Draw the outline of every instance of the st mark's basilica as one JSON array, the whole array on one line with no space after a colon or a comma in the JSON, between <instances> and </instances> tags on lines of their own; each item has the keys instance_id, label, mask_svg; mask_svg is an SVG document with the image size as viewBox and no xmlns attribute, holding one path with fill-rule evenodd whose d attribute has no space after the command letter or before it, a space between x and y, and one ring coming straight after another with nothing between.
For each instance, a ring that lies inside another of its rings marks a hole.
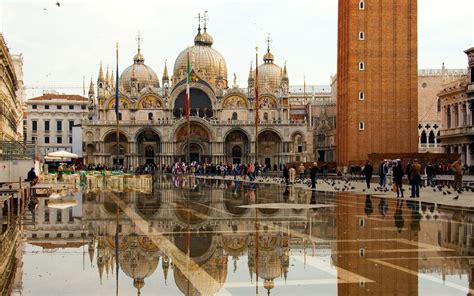
<instances>
[{"instance_id":1,"label":"st mark's basilica","mask_svg":"<svg viewBox=\"0 0 474 296\"><path fill-rule=\"evenodd\" d=\"M169 164L178 161L185 161L189 145L190 160L217 163L226 162L241 163L255 161L255 141L258 141L258 163L274 166L293 161L313 161L313 138L306 111L295 114L291 112L289 79L286 64L282 67L276 64L269 43L262 62L258 67L258 78L255 70L250 66L247 88L241 88L237 85L235 73L232 86L228 79L226 60L213 46L213 40L205 24L203 30L199 27L192 47L185 48L177 57L174 64L173 75L169 76L166 63L161 81L155 71L145 64L145 58L139 46L132 64L121 73L119 81L119 148L116 139L115 88L114 75L104 74L101 64L96 89L91 80L89 92L89 116L82 124L83 149L86 163L111 165L115 163L135 167L144 163ZM188 56L191 64L190 105L190 139L187 141L187 127L185 115L186 75ZM255 88L258 80L259 94L259 124L257 136L255 126Z\"/></svg>"}]
</instances>

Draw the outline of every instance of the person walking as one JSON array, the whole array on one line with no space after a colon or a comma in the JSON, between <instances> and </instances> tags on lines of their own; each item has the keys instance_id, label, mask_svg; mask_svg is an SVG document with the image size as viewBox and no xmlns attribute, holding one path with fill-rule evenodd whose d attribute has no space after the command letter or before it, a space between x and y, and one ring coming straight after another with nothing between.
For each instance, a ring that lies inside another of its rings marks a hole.
<instances>
[{"instance_id":1,"label":"person walking","mask_svg":"<svg viewBox=\"0 0 474 296\"><path fill-rule=\"evenodd\" d=\"M365 179L367 185L367 189L370 189L370 184L372 176L373 170L373 166L372 166L370 161L368 160L365 165L364 167L364 171Z\"/></svg>"},{"instance_id":2,"label":"person walking","mask_svg":"<svg viewBox=\"0 0 474 296\"><path fill-rule=\"evenodd\" d=\"M386 178L388 171L387 167L384 161L382 161L379 166L379 184L381 188L384 188L386 185Z\"/></svg>"},{"instance_id":3,"label":"person walking","mask_svg":"<svg viewBox=\"0 0 474 296\"><path fill-rule=\"evenodd\" d=\"M411 196L409 197L420 197L420 192L421 174L421 166L418 161L417 159L414 159L409 171L409 177L411 185Z\"/></svg>"},{"instance_id":4,"label":"person walking","mask_svg":"<svg viewBox=\"0 0 474 296\"><path fill-rule=\"evenodd\" d=\"M288 185L289 183L289 176L290 178L289 170L287 165L284 165L283 170L283 177L285 180L285 184Z\"/></svg>"},{"instance_id":5,"label":"person walking","mask_svg":"<svg viewBox=\"0 0 474 296\"><path fill-rule=\"evenodd\" d=\"M456 191L461 191L463 182L462 180L463 172L463 168L462 161L463 160L459 159L453 163L451 167L454 173L454 186L453 186Z\"/></svg>"},{"instance_id":6,"label":"person walking","mask_svg":"<svg viewBox=\"0 0 474 296\"><path fill-rule=\"evenodd\" d=\"M397 198L401 196L402 198L404 197L402 185L402 181L404 174L404 172L400 161L396 161L395 165L393 168L393 180L396 187L397 193Z\"/></svg>"},{"instance_id":7,"label":"person walking","mask_svg":"<svg viewBox=\"0 0 474 296\"><path fill-rule=\"evenodd\" d=\"M311 187L313 189L317 188L316 187L316 181L317 173L318 169L317 164L318 163L314 162L312 167L310 171Z\"/></svg>"},{"instance_id":8,"label":"person walking","mask_svg":"<svg viewBox=\"0 0 474 296\"><path fill-rule=\"evenodd\" d=\"M435 169L433 165L429 162L428 163L425 170L427 178L427 186L429 186L434 187L435 185L434 181Z\"/></svg>"},{"instance_id":9,"label":"person walking","mask_svg":"<svg viewBox=\"0 0 474 296\"><path fill-rule=\"evenodd\" d=\"M298 169L299 171L299 177L302 182L304 180L305 172L305 165L304 167L303 163L301 163Z\"/></svg>"}]
</instances>

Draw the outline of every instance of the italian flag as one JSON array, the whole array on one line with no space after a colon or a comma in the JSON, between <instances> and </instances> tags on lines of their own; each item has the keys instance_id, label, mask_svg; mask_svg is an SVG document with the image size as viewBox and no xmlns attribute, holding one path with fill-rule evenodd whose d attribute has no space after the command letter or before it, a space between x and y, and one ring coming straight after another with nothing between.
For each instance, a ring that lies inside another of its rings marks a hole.
<instances>
[{"instance_id":1,"label":"italian flag","mask_svg":"<svg viewBox=\"0 0 474 296\"><path fill-rule=\"evenodd\" d=\"M191 69L189 57L189 51L188 49L187 58L187 69L186 88L185 109L185 112L187 121L189 121L190 113L190 79Z\"/></svg>"}]
</instances>

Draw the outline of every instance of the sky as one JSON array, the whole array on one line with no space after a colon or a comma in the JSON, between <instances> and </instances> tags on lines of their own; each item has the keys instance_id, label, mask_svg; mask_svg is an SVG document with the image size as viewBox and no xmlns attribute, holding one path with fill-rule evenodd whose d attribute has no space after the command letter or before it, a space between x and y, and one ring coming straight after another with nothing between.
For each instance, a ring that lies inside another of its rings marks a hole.
<instances>
[{"instance_id":1,"label":"sky","mask_svg":"<svg viewBox=\"0 0 474 296\"><path fill-rule=\"evenodd\" d=\"M224 56L228 70L228 79L231 85L235 72L239 86L246 86L250 63L255 60L255 46L259 47L260 58L265 52L265 39L269 33L272 39L271 50L275 57L275 63L282 65L287 61L290 85L303 85L304 76L307 84L327 85L337 68L337 0L243 0L235 1L225 0L175 1L144 0L59 0L61 7L56 7L56 1L18 0L0 0L0 28L12 53L22 53L24 57L24 81L27 86L39 86L47 88L58 86L75 87L57 89L61 92L82 94L83 77L85 76L87 89L91 78L96 81L100 62L115 68L115 44L119 43L119 66L121 70L132 64L137 45L136 36L140 33L143 37L141 49L145 57L145 63L153 68L161 79L165 61L168 60L168 69L171 73L175 59L182 50L192 45L197 28L197 14L208 10L209 18L208 31L214 38L214 48ZM474 45L474 0L418 0L418 47L419 68L440 68L443 61L448 68L467 68L467 59L463 51ZM40 95L42 90L28 89L28 97Z\"/></svg>"}]
</instances>

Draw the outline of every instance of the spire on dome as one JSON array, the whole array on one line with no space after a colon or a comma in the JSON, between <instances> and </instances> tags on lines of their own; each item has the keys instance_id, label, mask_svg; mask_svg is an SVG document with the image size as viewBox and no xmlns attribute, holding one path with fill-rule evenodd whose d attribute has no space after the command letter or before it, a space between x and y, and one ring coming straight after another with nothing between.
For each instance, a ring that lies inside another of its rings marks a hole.
<instances>
[{"instance_id":1,"label":"spire on dome","mask_svg":"<svg viewBox=\"0 0 474 296\"><path fill-rule=\"evenodd\" d=\"M98 82L104 82L104 78L102 64L102 60L100 63L100 66L98 78Z\"/></svg>"}]
</instances>

